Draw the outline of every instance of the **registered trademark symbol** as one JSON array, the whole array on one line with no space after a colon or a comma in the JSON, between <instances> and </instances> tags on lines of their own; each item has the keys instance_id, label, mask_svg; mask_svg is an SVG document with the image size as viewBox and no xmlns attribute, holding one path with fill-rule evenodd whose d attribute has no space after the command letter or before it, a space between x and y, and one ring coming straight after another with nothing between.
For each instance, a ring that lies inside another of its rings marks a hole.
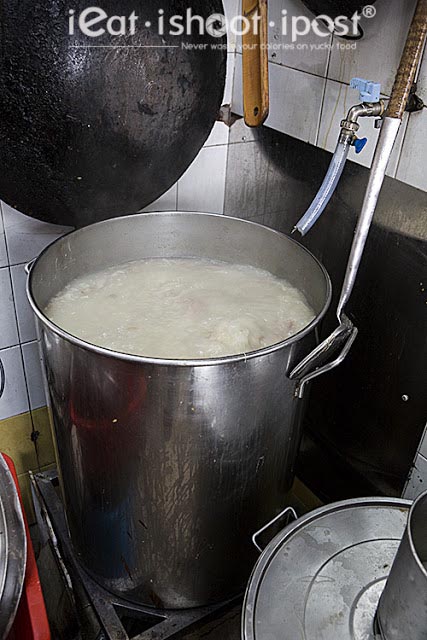
<instances>
[{"instance_id":1,"label":"registered trademark symbol","mask_svg":"<svg viewBox=\"0 0 427 640\"><path fill-rule=\"evenodd\" d=\"M376 14L377 10L376 9L373 5L367 5L363 7L362 12L363 17L368 18L373 18Z\"/></svg>"}]
</instances>

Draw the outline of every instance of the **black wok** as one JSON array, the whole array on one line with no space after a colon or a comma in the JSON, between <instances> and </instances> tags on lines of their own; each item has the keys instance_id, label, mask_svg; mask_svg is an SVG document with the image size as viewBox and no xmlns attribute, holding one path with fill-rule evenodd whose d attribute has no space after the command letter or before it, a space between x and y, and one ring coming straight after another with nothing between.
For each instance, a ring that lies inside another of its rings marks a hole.
<instances>
[{"instance_id":1,"label":"black wok","mask_svg":"<svg viewBox=\"0 0 427 640\"><path fill-rule=\"evenodd\" d=\"M162 3L151 0L106 0L100 6L109 15L130 16L133 10L138 16L135 34L88 36L75 27L74 34L69 34L69 10L73 8L75 17L94 3L64 0L19 0L1 0L0 59L0 198L23 213L52 222L80 226L102 219L137 211L155 199L172 185L191 163L206 139L218 113L224 88L226 51L217 47L225 44L225 39L200 34L195 27L191 36L158 35L158 8L163 7L166 16L184 15L188 7L205 18L216 12L224 13L221 0L166 0ZM183 48L183 42L187 46L208 43L206 50ZM150 28L145 27L146 20L153 24ZM121 27L117 20L113 28Z\"/></svg>"},{"instance_id":2,"label":"black wok","mask_svg":"<svg viewBox=\"0 0 427 640\"><path fill-rule=\"evenodd\" d=\"M315 16L322 15L326 15L333 19L342 15L351 18L356 12L360 13L365 5L373 5L377 0L370 0L369 2L361 0L302 0L303 3L313 12Z\"/></svg>"}]
</instances>

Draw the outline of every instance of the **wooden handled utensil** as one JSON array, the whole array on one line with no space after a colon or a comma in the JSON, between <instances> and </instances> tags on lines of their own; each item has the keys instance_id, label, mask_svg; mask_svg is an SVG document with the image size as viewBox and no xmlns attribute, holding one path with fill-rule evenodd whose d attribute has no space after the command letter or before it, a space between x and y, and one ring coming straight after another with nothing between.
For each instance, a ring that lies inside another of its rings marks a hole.
<instances>
[{"instance_id":1,"label":"wooden handled utensil","mask_svg":"<svg viewBox=\"0 0 427 640\"><path fill-rule=\"evenodd\" d=\"M261 126L268 116L269 110L268 56L268 13L267 0L242 0L242 13L250 22L250 28L246 34L242 36L243 93L244 113L245 123L251 127Z\"/></svg>"}]
</instances>

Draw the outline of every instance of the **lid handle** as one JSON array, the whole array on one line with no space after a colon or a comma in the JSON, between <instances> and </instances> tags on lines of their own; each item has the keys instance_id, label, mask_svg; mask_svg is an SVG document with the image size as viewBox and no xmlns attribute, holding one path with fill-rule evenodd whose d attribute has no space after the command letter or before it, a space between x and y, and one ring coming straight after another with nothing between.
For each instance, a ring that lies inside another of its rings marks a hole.
<instances>
[{"instance_id":1,"label":"lid handle","mask_svg":"<svg viewBox=\"0 0 427 640\"><path fill-rule=\"evenodd\" d=\"M252 535L252 542L259 552L263 552L263 548L258 544L257 538L264 532L279 520L285 516L288 516L286 524L287 525L292 521L297 519L298 517L295 511L292 507L287 507L279 514L260 529Z\"/></svg>"}]
</instances>

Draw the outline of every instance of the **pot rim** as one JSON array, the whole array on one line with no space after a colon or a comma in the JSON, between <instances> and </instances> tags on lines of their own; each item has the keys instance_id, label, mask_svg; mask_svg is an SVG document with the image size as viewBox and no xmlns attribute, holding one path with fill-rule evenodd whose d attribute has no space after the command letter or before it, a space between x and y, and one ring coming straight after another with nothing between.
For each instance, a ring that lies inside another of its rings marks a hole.
<instances>
[{"instance_id":1,"label":"pot rim","mask_svg":"<svg viewBox=\"0 0 427 640\"><path fill-rule=\"evenodd\" d=\"M27 297L32 308L39 320L53 332L69 342L79 347L105 356L132 362L148 364L185 367L204 366L211 366L246 361L258 357L271 354L283 348L290 346L305 337L322 320L330 305L332 297L332 286L330 276L320 261L305 247L289 235L258 223L233 216L204 212L182 211L163 211L159 212L136 213L114 218L109 218L69 232L58 238L44 249L31 264L31 268L27 279L26 288ZM56 244L68 236L95 226L111 223L117 220L146 216L150 216L193 215L231 220L244 224L260 227L295 244L308 255L318 266L325 277L326 289L326 299L322 309L309 324L300 331L287 339L264 348L246 353L213 358L183 359L158 358L124 353L96 345L79 338L67 332L50 320L37 305L34 299L32 291L32 282L34 271L40 259Z\"/></svg>"}]
</instances>

